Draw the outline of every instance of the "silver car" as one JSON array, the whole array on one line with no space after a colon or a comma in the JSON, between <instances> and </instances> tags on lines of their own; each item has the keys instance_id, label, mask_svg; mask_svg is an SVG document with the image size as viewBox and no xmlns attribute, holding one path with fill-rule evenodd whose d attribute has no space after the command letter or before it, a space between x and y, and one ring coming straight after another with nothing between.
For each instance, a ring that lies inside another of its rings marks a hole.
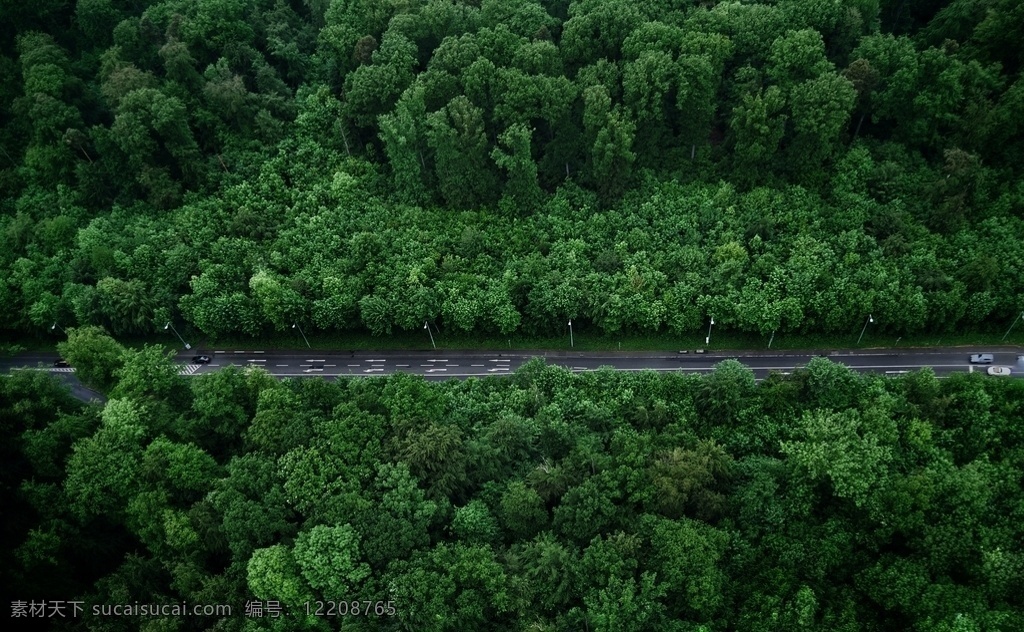
<instances>
[{"instance_id":1,"label":"silver car","mask_svg":"<svg viewBox=\"0 0 1024 632\"><path fill-rule=\"evenodd\" d=\"M981 354L972 354L970 357L970 364L992 364L994 360L993 354L985 353Z\"/></svg>"}]
</instances>

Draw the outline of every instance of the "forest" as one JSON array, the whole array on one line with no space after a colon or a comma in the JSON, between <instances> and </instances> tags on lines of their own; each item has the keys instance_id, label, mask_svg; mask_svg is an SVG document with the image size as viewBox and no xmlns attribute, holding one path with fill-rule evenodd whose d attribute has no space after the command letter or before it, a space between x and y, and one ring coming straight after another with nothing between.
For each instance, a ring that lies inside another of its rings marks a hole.
<instances>
[{"instance_id":1,"label":"forest","mask_svg":"<svg viewBox=\"0 0 1024 632\"><path fill-rule=\"evenodd\" d=\"M731 359L706 376L602 371L578 374L536 360L509 377L432 382L410 375L328 381L316 378L279 381L260 369L229 369L186 378L158 347L95 357L87 367L107 377L107 404L82 404L44 372L22 371L0 378L3 523L0 591L27 604L78 599L84 614L22 619L40 629L149 632L291 630L694 632L1018 632L1024 628L1024 382L964 373L940 380L928 369L896 379L859 374L819 357L800 372L755 383L752 372ZM230 604L230 616L92 616L96 604ZM317 614L317 603L371 604L368 615Z\"/></svg>"},{"instance_id":2,"label":"forest","mask_svg":"<svg viewBox=\"0 0 1024 632\"><path fill-rule=\"evenodd\" d=\"M1016 0L781 0L726 2L686 0L169 0L2 0L0 12L0 333L10 338L38 335L52 326L102 326L117 336L147 337L170 321L211 339L269 336L298 324L312 335L351 331L385 335L434 325L486 337L551 335L569 318L597 332L672 335L697 331L712 317L725 330L765 334L851 332L871 313L881 333L995 331L1024 309L1024 185L1019 175L1024 156L1024 5Z\"/></svg>"}]
</instances>

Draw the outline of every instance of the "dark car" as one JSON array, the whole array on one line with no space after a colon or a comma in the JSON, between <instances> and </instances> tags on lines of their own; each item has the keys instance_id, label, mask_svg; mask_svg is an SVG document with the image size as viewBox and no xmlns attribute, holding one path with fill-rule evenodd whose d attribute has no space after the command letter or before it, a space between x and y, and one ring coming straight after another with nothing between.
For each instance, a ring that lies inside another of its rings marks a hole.
<instances>
[{"instance_id":1,"label":"dark car","mask_svg":"<svg viewBox=\"0 0 1024 632\"><path fill-rule=\"evenodd\" d=\"M212 359L206 355L197 355L192 358L192 363L204 364L209 363Z\"/></svg>"},{"instance_id":2,"label":"dark car","mask_svg":"<svg viewBox=\"0 0 1024 632\"><path fill-rule=\"evenodd\" d=\"M972 354L970 357L970 364L992 364L994 360L993 354L985 353L981 354Z\"/></svg>"},{"instance_id":3,"label":"dark car","mask_svg":"<svg viewBox=\"0 0 1024 632\"><path fill-rule=\"evenodd\" d=\"M63 368L70 367L70 365L67 361L62 359L57 360L53 362L53 367L58 367Z\"/></svg>"}]
</instances>

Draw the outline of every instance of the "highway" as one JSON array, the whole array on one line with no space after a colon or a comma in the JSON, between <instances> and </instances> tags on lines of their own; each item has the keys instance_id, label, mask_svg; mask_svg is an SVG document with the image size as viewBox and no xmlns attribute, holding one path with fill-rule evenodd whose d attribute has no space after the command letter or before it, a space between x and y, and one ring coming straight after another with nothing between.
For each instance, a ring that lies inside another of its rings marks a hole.
<instances>
[{"instance_id":1,"label":"highway","mask_svg":"<svg viewBox=\"0 0 1024 632\"><path fill-rule=\"evenodd\" d=\"M771 372L790 373L804 366L815 357L821 356L863 372L895 376L929 366L941 377L958 372L985 371L985 366L972 366L968 359L971 353L994 353L994 366L1010 366L1014 377L1024 377L1024 349L1017 347L884 349L816 351L709 351L702 353L690 349L685 352L572 352L564 351L486 352L447 350L421 351L326 351L292 350L281 351L193 350L178 357L184 375L202 375L228 367L260 367L276 377L373 377L401 372L420 375L434 380L508 375L532 358L543 358L548 364L561 366L575 372L593 371L604 366L623 371L649 370L700 374L712 371L715 365L726 359L736 359L752 369L757 380L766 378ZM74 369L52 367L55 354L22 354L0 359L0 371L26 367L70 374ZM207 364L192 363L195 354L208 355L212 361Z\"/></svg>"}]
</instances>

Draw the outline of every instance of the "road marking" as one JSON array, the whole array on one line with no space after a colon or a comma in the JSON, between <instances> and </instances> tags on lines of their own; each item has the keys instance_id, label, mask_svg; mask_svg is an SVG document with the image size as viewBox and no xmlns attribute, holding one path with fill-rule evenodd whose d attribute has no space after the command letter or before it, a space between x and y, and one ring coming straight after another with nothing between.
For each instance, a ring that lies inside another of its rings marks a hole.
<instances>
[{"instance_id":1,"label":"road marking","mask_svg":"<svg viewBox=\"0 0 1024 632\"><path fill-rule=\"evenodd\" d=\"M498 367L489 369L488 368L488 372L505 371L509 370L509 367Z\"/></svg>"},{"instance_id":2,"label":"road marking","mask_svg":"<svg viewBox=\"0 0 1024 632\"><path fill-rule=\"evenodd\" d=\"M438 372L442 372L447 371L447 368L432 368L427 370L428 373Z\"/></svg>"},{"instance_id":3,"label":"road marking","mask_svg":"<svg viewBox=\"0 0 1024 632\"><path fill-rule=\"evenodd\" d=\"M407 364L398 364L395 366L400 367L409 367L409 365Z\"/></svg>"},{"instance_id":4,"label":"road marking","mask_svg":"<svg viewBox=\"0 0 1024 632\"><path fill-rule=\"evenodd\" d=\"M346 366L351 367L359 367L362 365L356 364L349 364Z\"/></svg>"},{"instance_id":5,"label":"road marking","mask_svg":"<svg viewBox=\"0 0 1024 632\"><path fill-rule=\"evenodd\" d=\"M446 366L451 367L458 367L461 365L453 364L449 364Z\"/></svg>"},{"instance_id":6,"label":"road marking","mask_svg":"<svg viewBox=\"0 0 1024 632\"><path fill-rule=\"evenodd\" d=\"M336 365L334 364L326 364L323 366L328 367L336 367Z\"/></svg>"},{"instance_id":7,"label":"road marking","mask_svg":"<svg viewBox=\"0 0 1024 632\"><path fill-rule=\"evenodd\" d=\"M385 370L382 368L368 368L370 369L366 369L362 372L366 373L375 372L382 372Z\"/></svg>"},{"instance_id":8,"label":"road marking","mask_svg":"<svg viewBox=\"0 0 1024 632\"><path fill-rule=\"evenodd\" d=\"M491 359L490 362L507 363L511 361L507 359Z\"/></svg>"},{"instance_id":9,"label":"road marking","mask_svg":"<svg viewBox=\"0 0 1024 632\"><path fill-rule=\"evenodd\" d=\"M369 359L365 361L368 362L386 362L386 360L384 359Z\"/></svg>"},{"instance_id":10,"label":"road marking","mask_svg":"<svg viewBox=\"0 0 1024 632\"><path fill-rule=\"evenodd\" d=\"M449 362L449 360L445 359L430 359L426 361L429 362Z\"/></svg>"},{"instance_id":11,"label":"road marking","mask_svg":"<svg viewBox=\"0 0 1024 632\"><path fill-rule=\"evenodd\" d=\"M264 351L260 350L258 351L253 351L253 353L260 354L266 353Z\"/></svg>"},{"instance_id":12,"label":"road marking","mask_svg":"<svg viewBox=\"0 0 1024 632\"><path fill-rule=\"evenodd\" d=\"M278 364L277 367L286 367L290 365L284 364Z\"/></svg>"},{"instance_id":13,"label":"road marking","mask_svg":"<svg viewBox=\"0 0 1024 632\"><path fill-rule=\"evenodd\" d=\"M480 364L473 364L470 366L475 367L483 367L486 365Z\"/></svg>"},{"instance_id":14,"label":"road marking","mask_svg":"<svg viewBox=\"0 0 1024 632\"><path fill-rule=\"evenodd\" d=\"M226 353L225 351L214 351L215 354L221 354Z\"/></svg>"},{"instance_id":15,"label":"road marking","mask_svg":"<svg viewBox=\"0 0 1024 632\"><path fill-rule=\"evenodd\" d=\"M243 350L237 351L239 350L237 350L232 352L235 354L242 354L246 352Z\"/></svg>"},{"instance_id":16,"label":"road marking","mask_svg":"<svg viewBox=\"0 0 1024 632\"><path fill-rule=\"evenodd\" d=\"M317 372L321 372L324 370L321 368L312 368L304 370L304 373Z\"/></svg>"},{"instance_id":17,"label":"road marking","mask_svg":"<svg viewBox=\"0 0 1024 632\"><path fill-rule=\"evenodd\" d=\"M266 360L264 359L250 359L247 361L251 363L262 362L266 362Z\"/></svg>"},{"instance_id":18,"label":"road marking","mask_svg":"<svg viewBox=\"0 0 1024 632\"><path fill-rule=\"evenodd\" d=\"M429 364L422 364L418 366L425 367L432 367L435 365Z\"/></svg>"},{"instance_id":19,"label":"road marking","mask_svg":"<svg viewBox=\"0 0 1024 632\"><path fill-rule=\"evenodd\" d=\"M317 362L325 362L325 360L321 359L309 359L305 361L310 363Z\"/></svg>"},{"instance_id":20,"label":"road marking","mask_svg":"<svg viewBox=\"0 0 1024 632\"><path fill-rule=\"evenodd\" d=\"M573 366L575 367L571 367L575 370L585 370L589 367L585 367Z\"/></svg>"}]
</instances>

